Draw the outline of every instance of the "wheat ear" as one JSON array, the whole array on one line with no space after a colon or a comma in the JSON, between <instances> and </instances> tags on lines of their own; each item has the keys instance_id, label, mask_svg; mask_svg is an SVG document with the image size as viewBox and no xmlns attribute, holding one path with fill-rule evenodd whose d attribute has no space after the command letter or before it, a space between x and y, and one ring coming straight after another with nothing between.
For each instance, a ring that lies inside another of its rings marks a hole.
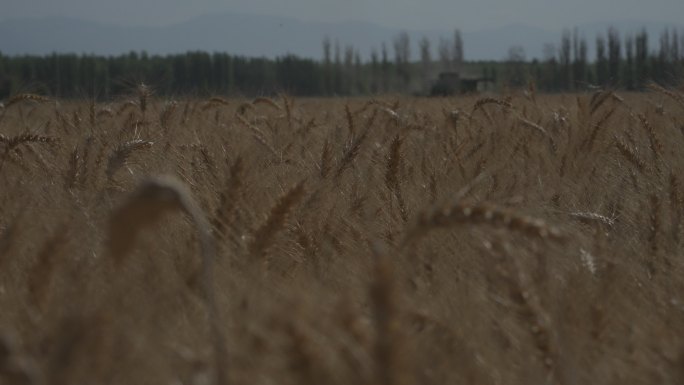
<instances>
[{"instance_id":1,"label":"wheat ear","mask_svg":"<svg viewBox=\"0 0 684 385\"><path fill-rule=\"evenodd\" d=\"M407 233L404 244L409 244L414 240L422 236L433 229L448 227L465 224L482 224L505 228L512 231L543 239L547 239L562 242L565 238L561 230L548 224L544 220L520 214L511 210L499 207L492 204L484 203L471 204L459 203L451 207L427 213L420 216L414 229Z\"/></svg>"},{"instance_id":2,"label":"wheat ear","mask_svg":"<svg viewBox=\"0 0 684 385\"><path fill-rule=\"evenodd\" d=\"M283 108L274 101L272 99L264 97L257 97L252 101L252 105L255 105L264 104L273 108L281 112Z\"/></svg>"},{"instance_id":3,"label":"wheat ear","mask_svg":"<svg viewBox=\"0 0 684 385\"><path fill-rule=\"evenodd\" d=\"M249 249L253 257L259 257L271 246L274 236L285 224L288 214L301 199L305 193L303 181L296 185L280 198L276 205L272 208L265 222L258 228L254 232L254 239Z\"/></svg>"},{"instance_id":4,"label":"wheat ear","mask_svg":"<svg viewBox=\"0 0 684 385\"><path fill-rule=\"evenodd\" d=\"M25 101L30 101L42 103L49 102L51 101L51 99L41 95L24 93L26 94L18 94L8 99L8 100L4 105L5 108L8 108L13 105Z\"/></svg>"},{"instance_id":5,"label":"wheat ear","mask_svg":"<svg viewBox=\"0 0 684 385\"><path fill-rule=\"evenodd\" d=\"M153 145L153 142L141 140L133 140L128 142L123 143L117 147L108 159L106 174L109 179L113 177L119 169L125 165L129 157L135 152L149 148Z\"/></svg>"}]
</instances>

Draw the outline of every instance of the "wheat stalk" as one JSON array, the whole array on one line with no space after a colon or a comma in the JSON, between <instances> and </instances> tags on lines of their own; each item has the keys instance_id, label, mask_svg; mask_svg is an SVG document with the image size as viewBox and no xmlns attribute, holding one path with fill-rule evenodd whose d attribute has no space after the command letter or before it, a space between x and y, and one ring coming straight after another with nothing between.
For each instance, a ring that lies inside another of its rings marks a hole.
<instances>
[{"instance_id":1,"label":"wheat stalk","mask_svg":"<svg viewBox=\"0 0 684 385\"><path fill-rule=\"evenodd\" d=\"M275 149L267 139L263 131L253 124L249 122L241 115L237 115L237 120L241 123L251 131L252 137L264 147L272 154L273 154L276 159L280 159L281 156Z\"/></svg>"},{"instance_id":2,"label":"wheat stalk","mask_svg":"<svg viewBox=\"0 0 684 385\"><path fill-rule=\"evenodd\" d=\"M595 142L599 132L604 125L613 115L616 110L615 106L603 114L599 119L594 125L591 133L583 144L582 147L587 149L591 151Z\"/></svg>"},{"instance_id":3,"label":"wheat stalk","mask_svg":"<svg viewBox=\"0 0 684 385\"><path fill-rule=\"evenodd\" d=\"M592 115L608 100L612 99L614 95L614 91L607 91L601 90L594 93L590 101L590 110L589 114Z\"/></svg>"},{"instance_id":4,"label":"wheat stalk","mask_svg":"<svg viewBox=\"0 0 684 385\"><path fill-rule=\"evenodd\" d=\"M182 212L190 217L199 236L203 269L203 290L208 309L212 343L214 348L215 368L215 380L217 384L222 385L227 384L227 375L226 371L227 355L223 334L221 330L222 325L215 298L213 274L213 267L216 256L216 248L207 219L193 198L189 190L175 178L167 177L155 177L144 180L135 191L131 193L123 204L111 214L109 225L107 249L111 257L120 264L133 249L137 238L143 228L151 226L159 222L164 215L175 212Z\"/></svg>"},{"instance_id":5,"label":"wheat stalk","mask_svg":"<svg viewBox=\"0 0 684 385\"><path fill-rule=\"evenodd\" d=\"M160 125L164 131L168 132L169 127L169 123L178 106L178 103L174 101L169 101L164 107L161 112L159 117Z\"/></svg>"},{"instance_id":6,"label":"wheat stalk","mask_svg":"<svg viewBox=\"0 0 684 385\"><path fill-rule=\"evenodd\" d=\"M684 96L680 93L675 91L669 90L661 86L654 82L648 82L647 87L651 89L661 93L669 97L679 104L684 109Z\"/></svg>"},{"instance_id":7,"label":"wheat stalk","mask_svg":"<svg viewBox=\"0 0 684 385\"><path fill-rule=\"evenodd\" d=\"M69 159L69 165L68 170L65 175L65 188L70 189L74 187L76 183L79 176L79 166L78 168L80 158L79 156L78 147L74 147L74 148Z\"/></svg>"},{"instance_id":8,"label":"wheat stalk","mask_svg":"<svg viewBox=\"0 0 684 385\"><path fill-rule=\"evenodd\" d=\"M660 207L661 206L659 197L655 194L652 194L650 198L649 229L648 239L650 246L651 252L654 254L658 253L659 249L659 244L658 240L661 230Z\"/></svg>"},{"instance_id":9,"label":"wheat stalk","mask_svg":"<svg viewBox=\"0 0 684 385\"><path fill-rule=\"evenodd\" d=\"M331 170L332 166L332 147L327 137L324 142L323 147L321 152L320 171L320 177L323 179L327 177Z\"/></svg>"},{"instance_id":10,"label":"wheat stalk","mask_svg":"<svg viewBox=\"0 0 684 385\"><path fill-rule=\"evenodd\" d=\"M355 130L355 126L353 116L348 104L345 104L345 114L347 122L348 129L349 131L349 138L354 138L356 129Z\"/></svg>"},{"instance_id":11,"label":"wheat stalk","mask_svg":"<svg viewBox=\"0 0 684 385\"><path fill-rule=\"evenodd\" d=\"M226 186L222 191L220 197L220 201L214 215L213 225L216 231L221 238L225 237L227 229L227 223L229 214L234 208L237 203L238 198L238 194L243 184L244 172L244 163L241 157L237 157L230 169L229 174L230 176Z\"/></svg>"},{"instance_id":12,"label":"wheat stalk","mask_svg":"<svg viewBox=\"0 0 684 385\"><path fill-rule=\"evenodd\" d=\"M64 244L68 242L68 226L60 226L51 237L47 239L41 248L37 256L36 261L30 271L28 283L28 288L33 304L39 308L44 304L54 276L54 270L60 265L62 256L65 254Z\"/></svg>"},{"instance_id":13,"label":"wheat stalk","mask_svg":"<svg viewBox=\"0 0 684 385\"><path fill-rule=\"evenodd\" d=\"M393 265L385 249L379 242L370 245L374 256L373 277L369 292L373 312L376 337L374 349L375 369L375 383L379 385L396 385L406 382L406 378L402 375L405 370L402 358L400 328L398 316L398 306L396 298L396 293Z\"/></svg>"},{"instance_id":14,"label":"wheat stalk","mask_svg":"<svg viewBox=\"0 0 684 385\"><path fill-rule=\"evenodd\" d=\"M529 120L521 116L517 116L517 120L525 126L533 129L541 133L545 136L549 138L551 138L551 137L546 129L540 125Z\"/></svg>"},{"instance_id":15,"label":"wheat stalk","mask_svg":"<svg viewBox=\"0 0 684 385\"><path fill-rule=\"evenodd\" d=\"M285 111L286 118L290 132L292 129L292 118L293 100L285 94L284 93L279 96L283 99L283 103Z\"/></svg>"},{"instance_id":16,"label":"wheat stalk","mask_svg":"<svg viewBox=\"0 0 684 385\"><path fill-rule=\"evenodd\" d=\"M401 148L404 139L397 134L390 145L390 150L387 156L387 163L385 175L385 183L388 189L396 196L399 207L400 215L404 222L408 221L408 213L401 189L399 176L401 157L402 159Z\"/></svg>"}]
</instances>

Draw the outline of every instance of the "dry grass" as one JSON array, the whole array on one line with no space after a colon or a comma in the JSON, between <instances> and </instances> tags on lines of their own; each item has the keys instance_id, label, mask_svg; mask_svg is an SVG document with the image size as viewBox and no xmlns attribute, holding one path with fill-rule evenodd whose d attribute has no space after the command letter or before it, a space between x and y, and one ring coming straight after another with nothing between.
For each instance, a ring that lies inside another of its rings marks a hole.
<instances>
[{"instance_id":1,"label":"dry grass","mask_svg":"<svg viewBox=\"0 0 684 385\"><path fill-rule=\"evenodd\" d=\"M26 93L5 101L0 120L0 378L2 384L402 384L543 384L684 383L684 290L681 175L684 170L684 98L680 92L654 85L651 94L606 93L547 96L534 91L498 97L437 99L390 98L366 99L256 99L160 100L144 85L126 101L111 103L56 101Z\"/></svg>"}]
</instances>

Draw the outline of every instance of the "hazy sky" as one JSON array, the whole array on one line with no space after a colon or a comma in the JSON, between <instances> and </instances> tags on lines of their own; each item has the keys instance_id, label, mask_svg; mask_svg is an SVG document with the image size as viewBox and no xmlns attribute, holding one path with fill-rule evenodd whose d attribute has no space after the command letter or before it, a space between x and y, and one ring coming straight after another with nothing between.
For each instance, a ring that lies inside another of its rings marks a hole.
<instances>
[{"instance_id":1,"label":"hazy sky","mask_svg":"<svg viewBox=\"0 0 684 385\"><path fill-rule=\"evenodd\" d=\"M367 21L387 26L411 29L448 29L456 27L466 30L475 30L517 23L540 27L558 29L591 22L635 20L649 22L678 22L684 14L684 0L556 0L317 0L99 0L0 0L1 19L24 17L67 16L109 23L136 25L146 24L161 25L182 21L208 13L232 11L295 17L305 20L328 21Z\"/></svg>"}]
</instances>

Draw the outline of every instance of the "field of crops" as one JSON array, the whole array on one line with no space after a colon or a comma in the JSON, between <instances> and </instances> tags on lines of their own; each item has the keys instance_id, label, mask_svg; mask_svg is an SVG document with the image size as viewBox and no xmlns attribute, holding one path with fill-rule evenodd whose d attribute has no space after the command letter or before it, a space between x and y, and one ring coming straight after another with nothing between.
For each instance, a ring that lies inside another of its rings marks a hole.
<instances>
[{"instance_id":1,"label":"field of crops","mask_svg":"<svg viewBox=\"0 0 684 385\"><path fill-rule=\"evenodd\" d=\"M164 100L142 86L136 95L110 103L58 100L23 93L5 101L0 110L0 384L398 384L684 384L684 92L655 87L648 93L603 92L560 95L535 95L534 90L495 97L338 99L277 98Z\"/></svg>"}]
</instances>

